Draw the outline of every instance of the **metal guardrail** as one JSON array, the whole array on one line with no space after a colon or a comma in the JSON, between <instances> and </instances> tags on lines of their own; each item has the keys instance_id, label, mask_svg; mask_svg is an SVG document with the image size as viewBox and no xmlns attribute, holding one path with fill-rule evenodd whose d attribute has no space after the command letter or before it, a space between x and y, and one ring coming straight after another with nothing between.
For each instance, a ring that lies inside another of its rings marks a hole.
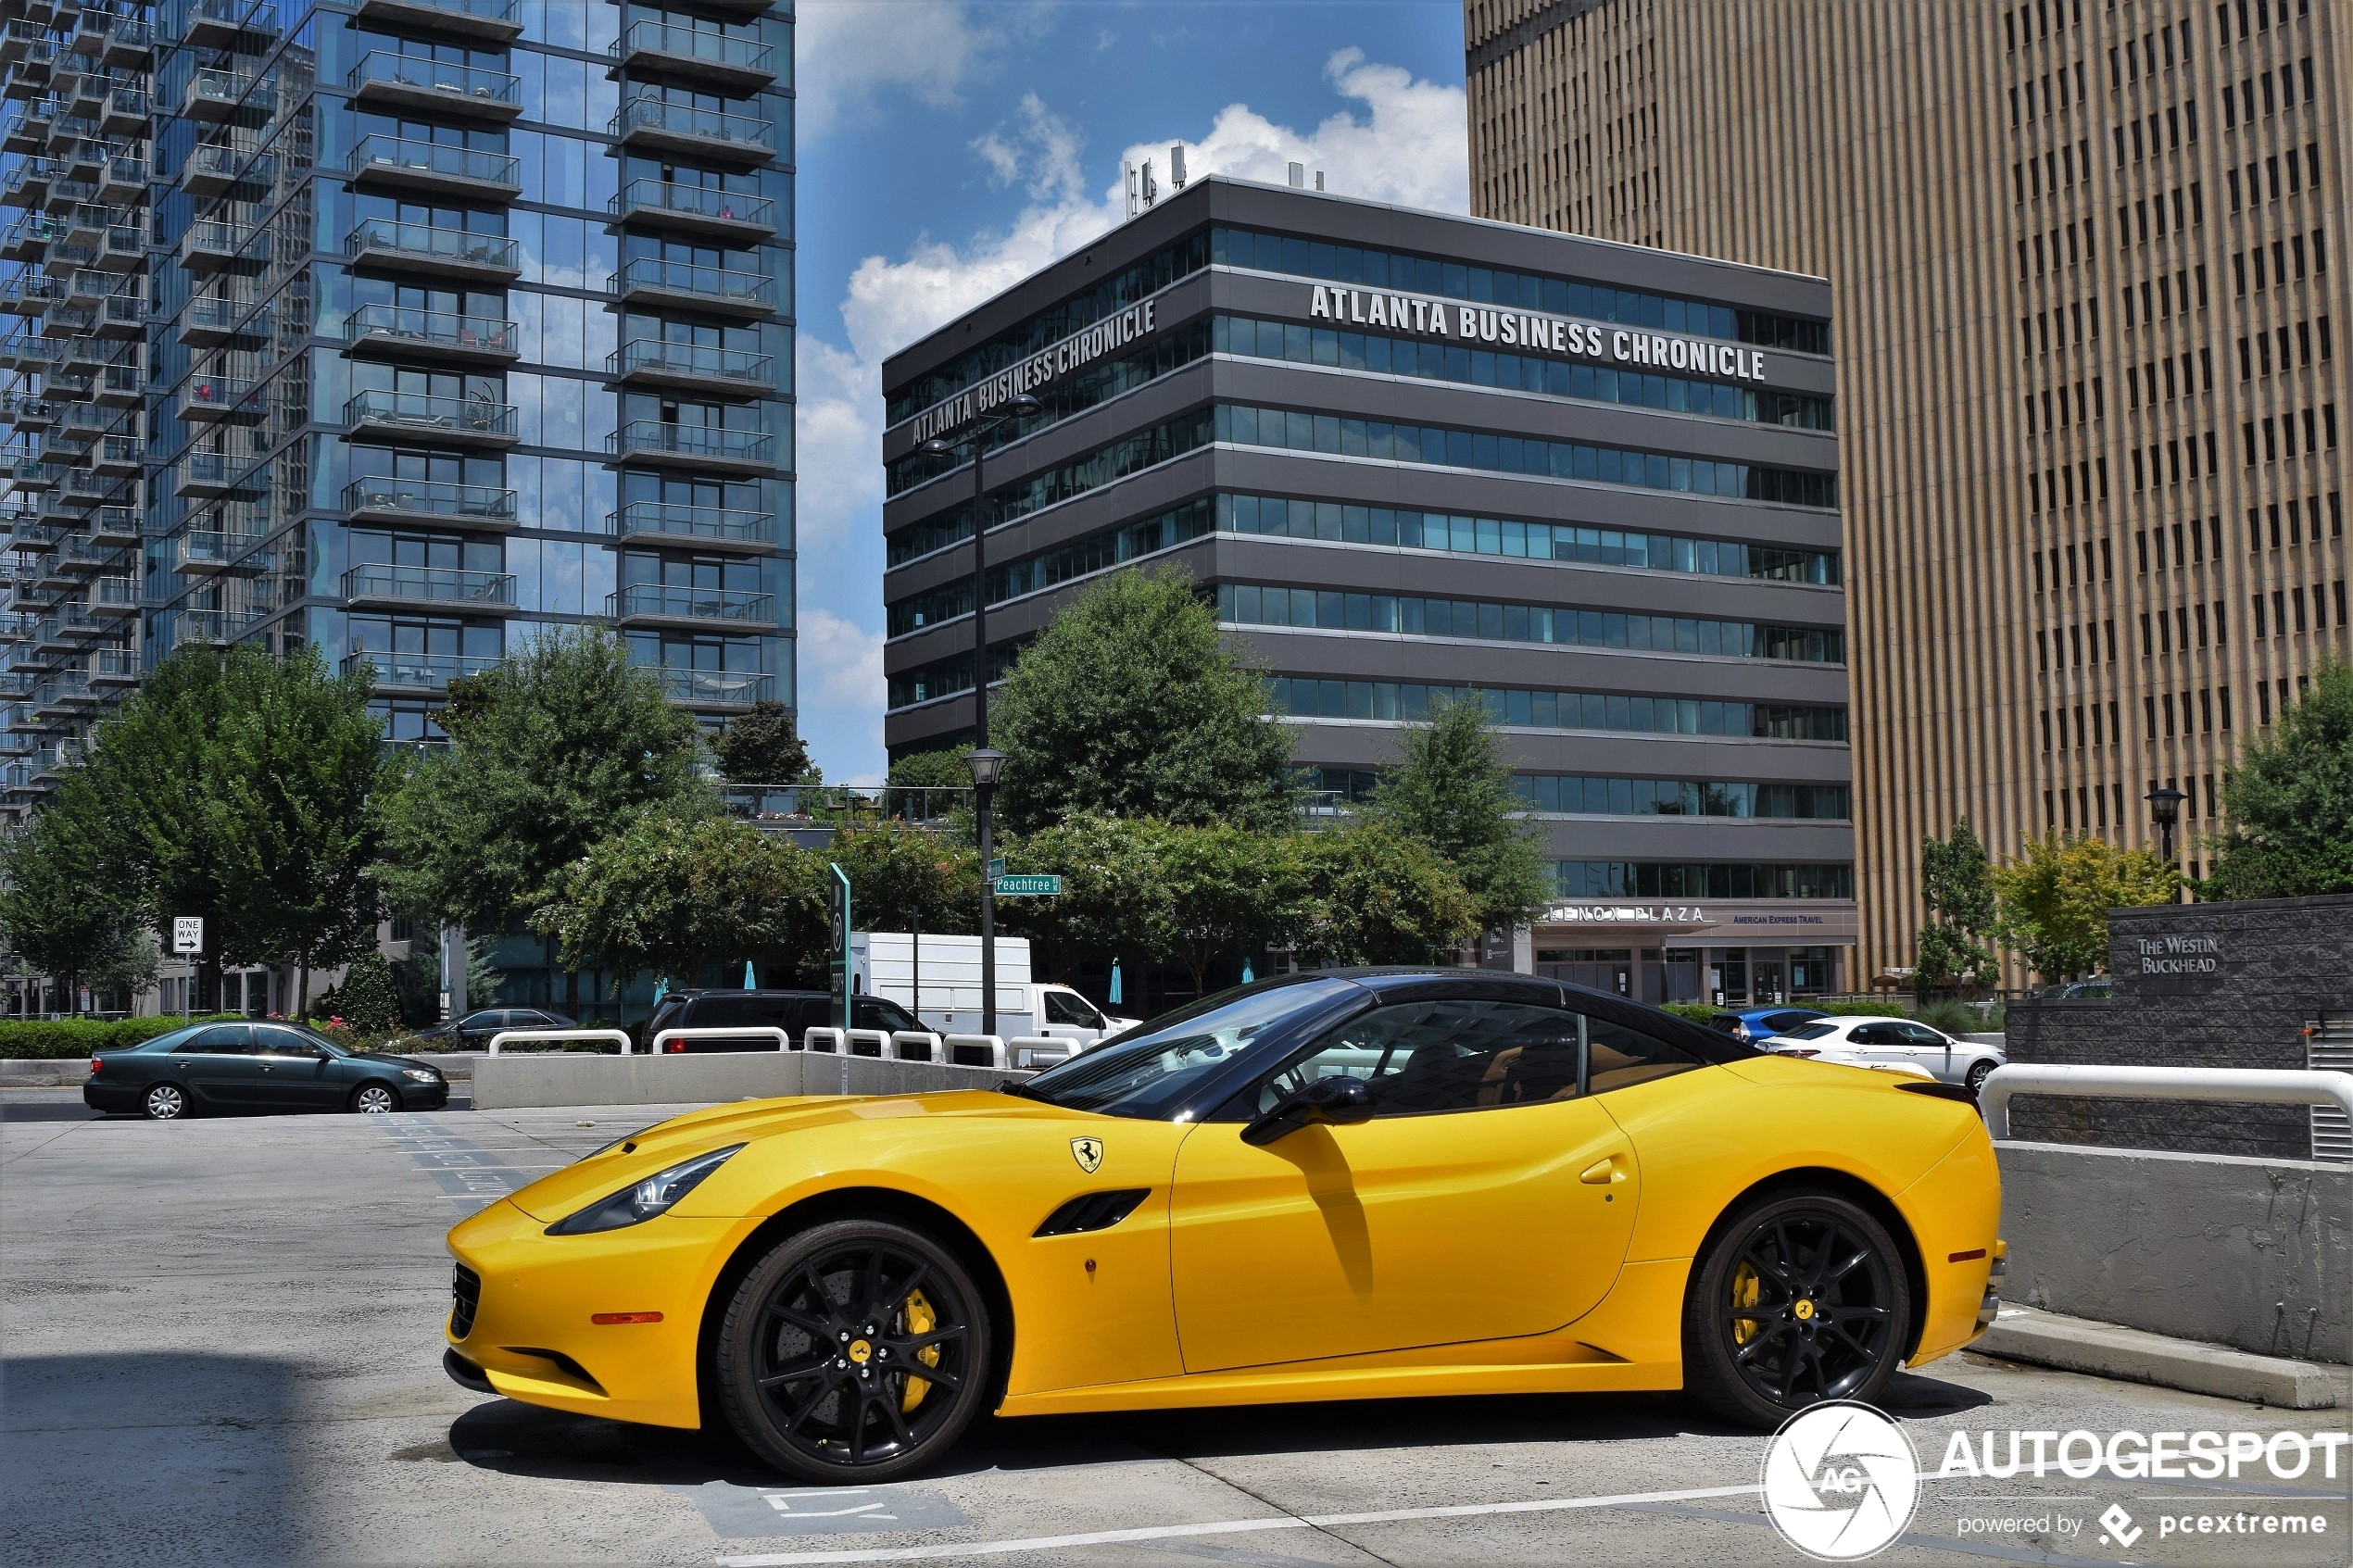
<instances>
[{"instance_id":1,"label":"metal guardrail","mask_svg":"<svg viewBox=\"0 0 2353 1568\"><path fill-rule=\"evenodd\" d=\"M502 1046L507 1041L537 1041L587 1039L610 1039L619 1042L621 1055L630 1055L633 1048L631 1036L621 1029L591 1029L514 1030L501 1031L492 1035L487 1047L488 1055L498 1055Z\"/></svg>"},{"instance_id":2,"label":"metal guardrail","mask_svg":"<svg viewBox=\"0 0 2353 1568\"><path fill-rule=\"evenodd\" d=\"M900 1060L937 1062L944 1060L941 1037L937 1034L927 1031L896 1031L891 1034L892 1054Z\"/></svg>"},{"instance_id":3,"label":"metal guardrail","mask_svg":"<svg viewBox=\"0 0 2353 1568\"><path fill-rule=\"evenodd\" d=\"M655 1035L648 1047L652 1055L675 1054L665 1051L668 1041L701 1038L738 1038L749 1035L774 1037L778 1052L793 1049L786 1030L773 1026L744 1025L733 1027L677 1027L661 1030ZM709 1054L762 1054L758 1052L708 1053Z\"/></svg>"},{"instance_id":4,"label":"metal guardrail","mask_svg":"<svg viewBox=\"0 0 2353 1568\"><path fill-rule=\"evenodd\" d=\"M2353 1073L2333 1072L2075 1065L2013 1064L1995 1068L1979 1091L1979 1101L1990 1136L1997 1140L2009 1138L2008 1101L2022 1094L2117 1098L2221 1101L2231 1103L2310 1105L2334 1103L2353 1117Z\"/></svg>"},{"instance_id":5,"label":"metal guardrail","mask_svg":"<svg viewBox=\"0 0 2353 1568\"><path fill-rule=\"evenodd\" d=\"M950 1034L943 1037L947 1062L950 1064L982 1066L1003 1069L1011 1065L1003 1036L989 1035Z\"/></svg>"}]
</instances>

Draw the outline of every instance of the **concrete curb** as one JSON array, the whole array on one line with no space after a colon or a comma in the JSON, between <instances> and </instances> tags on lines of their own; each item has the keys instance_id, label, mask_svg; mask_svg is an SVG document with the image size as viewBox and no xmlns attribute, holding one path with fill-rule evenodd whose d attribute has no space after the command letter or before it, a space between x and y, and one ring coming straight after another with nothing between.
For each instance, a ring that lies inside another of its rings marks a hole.
<instances>
[{"instance_id":1,"label":"concrete curb","mask_svg":"<svg viewBox=\"0 0 2353 1568\"><path fill-rule=\"evenodd\" d=\"M2341 1408L2353 1403L2353 1372L2319 1363L2256 1355L2216 1345L2171 1338L2140 1330L2005 1305L1996 1321L1968 1348L1997 1358L2287 1409L2305 1410Z\"/></svg>"}]
</instances>

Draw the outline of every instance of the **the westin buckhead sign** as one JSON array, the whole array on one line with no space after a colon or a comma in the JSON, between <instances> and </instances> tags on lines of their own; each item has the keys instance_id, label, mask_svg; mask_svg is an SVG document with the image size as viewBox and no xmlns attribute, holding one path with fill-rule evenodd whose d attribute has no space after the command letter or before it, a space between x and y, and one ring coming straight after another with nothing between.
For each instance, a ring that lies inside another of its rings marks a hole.
<instances>
[{"instance_id":1,"label":"the westin buckhead sign","mask_svg":"<svg viewBox=\"0 0 2353 1568\"><path fill-rule=\"evenodd\" d=\"M912 441L917 445L981 418L1009 399L1046 384L1155 331L1157 299L1153 298L1133 305L1068 336L923 411L912 420Z\"/></svg>"},{"instance_id":2,"label":"the westin buckhead sign","mask_svg":"<svg viewBox=\"0 0 2353 1568\"><path fill-rule=\"evenodd\" d=\"M1713 339L1661 334L1640 329L1614 327L1541 314L1469 305L1416 295L1314 284L1309 317L1354 325L1446 339L1470 345L1513 348L1640 367L1657 373L1669 370L1749 381L1766 380L1765 356L1759 351Z\"/></svg>"}]
</instances>

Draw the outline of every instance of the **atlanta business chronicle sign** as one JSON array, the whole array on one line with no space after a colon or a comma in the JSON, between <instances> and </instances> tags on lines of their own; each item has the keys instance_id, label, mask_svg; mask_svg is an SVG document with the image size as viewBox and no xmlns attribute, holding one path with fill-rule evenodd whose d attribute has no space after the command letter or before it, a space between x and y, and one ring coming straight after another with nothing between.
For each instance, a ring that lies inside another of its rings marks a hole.
<instances>
[{"instance_id":1,"label":"atlanta business chronicle sign","mask_svg":"<svg viewBox=\"0 0 2353 1568\"><path fill-rule=\"evenodd\" d=\"M1766 356L1760 351L1711 339L1663 334L1528 312L1466 305L1424 296L1315 284L1310 301L1309 317L1356 326L1412 333L1472 345L1518 349L1641 368L1653 372L1678 370L1702 375L1760 382L1767 379Z\"/></svg>"},{"instance_id":2,"label":"atlanta business chronicle sign","mask_svg":"<svg viewBox=\"0 0 2353 1568\"><path fill-rule=\"evenodd\" d=\"M911 438L915 445L983 417L1003 403L1068 374L1152 332L1156 327L1156 298L1144 300L1071 334L1031 356L916 415Z\"/></svg>"}]
</instances>

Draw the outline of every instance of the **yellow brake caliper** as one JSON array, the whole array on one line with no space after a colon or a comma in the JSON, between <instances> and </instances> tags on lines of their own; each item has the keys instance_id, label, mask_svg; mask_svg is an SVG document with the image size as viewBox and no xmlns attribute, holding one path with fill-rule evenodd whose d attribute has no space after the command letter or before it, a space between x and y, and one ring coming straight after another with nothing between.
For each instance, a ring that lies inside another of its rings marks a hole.
<instances>
[{"instance_id":1,"label":"yellow brake caliper","mask_svg":"<svg viewBox=\"0 0 2353 1568\"><path fill-rule=\"evenodd\" d=\"M1744 1261L1738 1265L1732 1281L1731 1304L1736 1309L1755 1308L1761 1298L1761 1277L1752 1265ZM1744 1346L1761 1331L1757 1319L1734 1319L1733 1335L1736 1345Z\"/></svg>"},{"instance_id":2,"label":"yellow brake caliper","mask_svg":"<svg viewBox=\"0 0 2353 1568\"><path fill-rule=\"evenodd\" d=\"M909 1296L903 1309L904 1331L912 1336L929 1333L937 1324L937 1312L921 1291L917 1290ZM930 1386L928 1382L915 1375L903 1374L902 1411L912 1411L925 1397ZM940 1359L940 1348L933 1344L917 1352L915 1359L927 1366L937 1367Z\"/></svg>"}]
</instances>

